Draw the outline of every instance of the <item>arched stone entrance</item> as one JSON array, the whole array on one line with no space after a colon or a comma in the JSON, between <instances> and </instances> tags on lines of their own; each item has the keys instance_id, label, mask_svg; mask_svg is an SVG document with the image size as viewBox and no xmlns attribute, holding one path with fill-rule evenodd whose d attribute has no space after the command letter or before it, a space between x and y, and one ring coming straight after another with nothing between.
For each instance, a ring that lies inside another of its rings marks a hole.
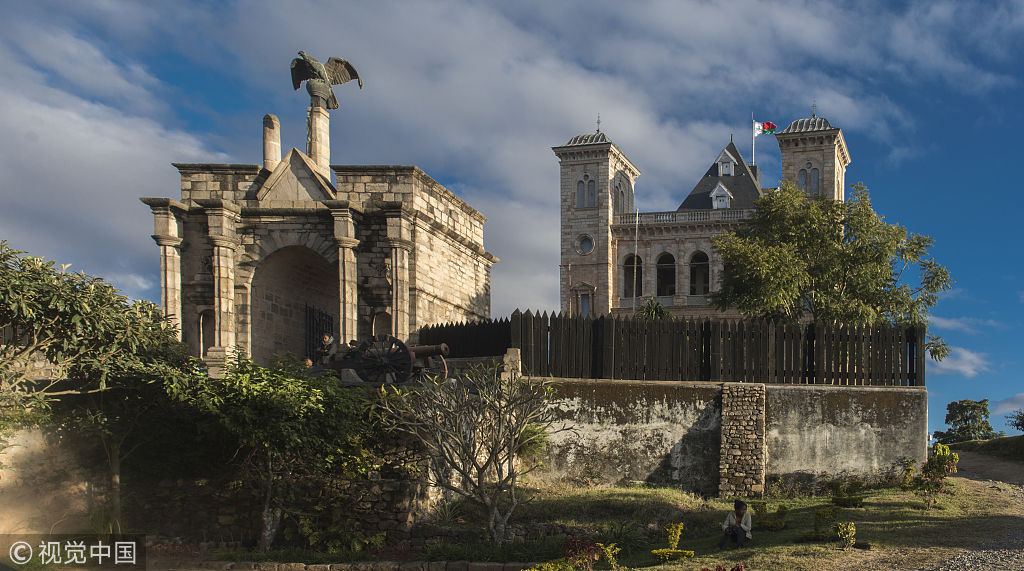
<instances>
[{"instance_id":1,"label":"arched stone entrance","mask_svg":"<svg viewBox=\"0 0 1024 571\"><path fill-rule=\"evenodd\" d=\"M251 292L251 356L256 363L266 364L272 355L290 352L300 357L305 356L309 338L318 336L309 318L314 315L330 317L332 336L337 336L339 320L339 280L337 266L329 262L316 252L304 246L289 246L275 251L260 262L253 273Z\"/></svg>"}]
</instances>

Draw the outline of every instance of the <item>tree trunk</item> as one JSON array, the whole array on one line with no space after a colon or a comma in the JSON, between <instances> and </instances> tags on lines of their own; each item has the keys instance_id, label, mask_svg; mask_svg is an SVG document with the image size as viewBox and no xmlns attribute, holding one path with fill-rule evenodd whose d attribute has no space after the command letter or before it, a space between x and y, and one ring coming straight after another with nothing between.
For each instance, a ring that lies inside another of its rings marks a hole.
<instances>
[{"instance_id":1,"label":"tree trunk","mask_svg":"<svg viewBox=\"0 0 1024 571\"><path fill-rule=\"evenodd\" d=\"M265 552L269 550L278 529L282 515L282 508L271 508L273 489L272 460L268 453L267 462L266 485L266 490L262 514L263 526L258 547L260 551Z\"/></svg>"},{"instance_id":2,"label":"tree trunk","mask_svg":"<svg viewBox=\"0 0 1024 571\"><path fill-rule=\"evenodd\" d=\"M121 441L113 440L110 445L109 463L110 467L110 500L112 532L121 533L121 489L120 482L121 460Z\"/></svg>"}]
</instances>

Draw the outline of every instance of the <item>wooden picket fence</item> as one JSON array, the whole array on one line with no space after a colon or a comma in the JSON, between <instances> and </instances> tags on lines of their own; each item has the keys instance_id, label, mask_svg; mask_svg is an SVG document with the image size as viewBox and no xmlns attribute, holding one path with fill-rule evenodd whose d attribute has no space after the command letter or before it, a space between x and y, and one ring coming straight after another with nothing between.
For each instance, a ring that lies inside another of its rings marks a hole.
<instances>
[{"instance_id":1,"label":"wooden picket fence","mask_svg":"<svg viewBox=\"0 0 1024 571\"><path fill-rule=\"evenodd\" d=\"M784 383L893 386L924 386L924 327L850 326L839 324L788 324L757 320L647 320L606 316L596 318L542 313L516 311L509 319L463 324L450 324L420 329L420 344L448 343L454 356L467 357L503 354L506 347L520 348L524 370L533 375L578 378Z\"/></svg>"}]
</instances>

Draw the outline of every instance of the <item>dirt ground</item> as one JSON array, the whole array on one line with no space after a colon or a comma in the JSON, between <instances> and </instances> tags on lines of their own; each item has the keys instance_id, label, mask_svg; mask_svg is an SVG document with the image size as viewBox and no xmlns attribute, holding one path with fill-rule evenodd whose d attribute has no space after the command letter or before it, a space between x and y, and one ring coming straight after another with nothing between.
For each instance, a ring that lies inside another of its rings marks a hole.
<instances>
[{"instance_id":1,"label":"dirt ground","mask_svg":"<svg viewBox=\"0 0 1024 571\"><path fill-rule=\"evenodd\" d=\"M1024 463L1001 459L976 452L958 451L959 459L957 476L979 481L985 481L989 480L1024 486Z\"/></svg>"}]
</instances>

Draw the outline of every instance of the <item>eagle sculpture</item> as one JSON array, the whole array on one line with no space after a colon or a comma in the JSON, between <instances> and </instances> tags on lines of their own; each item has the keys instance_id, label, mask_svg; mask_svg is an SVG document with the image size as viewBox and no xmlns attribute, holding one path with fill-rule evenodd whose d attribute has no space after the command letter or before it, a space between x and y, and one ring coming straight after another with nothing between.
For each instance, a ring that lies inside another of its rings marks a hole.
<instances>
[{"instance_id":1,"label":"eagle sculpture","mask_svg":"<svg viewBox=\"0 0 1024 571\"><path fill-rule=\"evenodd\" d=\"M344 84L354 79L358 81L359 87L363 89L363 83L356 70L349 62L343 59L334 57L329 58L326 65L313 58L303 51L299 51L300 58L293 59L291 63L291 75L294 89L298 90L304 80L307 84L307 90L313 98L322 97L326 100L328 109L338 109L339 105L331 86Z\"/></svg>"}]
</instances>

